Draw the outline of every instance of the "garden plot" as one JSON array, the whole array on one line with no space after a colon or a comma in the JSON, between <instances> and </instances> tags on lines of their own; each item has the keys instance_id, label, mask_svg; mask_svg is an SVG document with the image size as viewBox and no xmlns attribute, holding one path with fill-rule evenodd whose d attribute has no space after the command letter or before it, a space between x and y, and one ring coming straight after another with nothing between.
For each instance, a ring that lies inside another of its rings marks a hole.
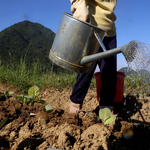
<instances>
[{"instance_id":1,"label":"garden plot","mask_svg":"<svg viewBox=\"0 0 150 150\"><path fill-rule=\"evenodd\" d=\"M139 98L130 95L126 95L122 104L116 104L115 114L118 114L117 119L112 123L104 125L101 121L97 123L91 116L98 116L98 105L96 93L94 90L89 90L84 102L82 110L75 114L70 114L69 111L70 100L69 99L72 90L65 90L61 92L55 90L49 89L45 89L41 91L38 97L40 100L44 100L46 103L51 105L55 109L50 113L45 113L45 105L37 102L28 104L24 103L18 99L16 101L16 96L22 94L18 90L10 86L0 84L0 92L2 96L0 100L0 118L1 124L3 120L4 125L0 129L0 145L1 149L13 149L11 150L22 149L30 150L32 149L45 150L48 148L53 148L71 150L93 149L116 150L135 150L139 149L148 150L150 149L150 145L149 141L150 137L150 108L150 99L148 94L143 98ZM6 100L4 94L3 96L4 91L14 91L14 94L10 95ZM20 107L20 109L16 108Z\"/></svg>"}]
</instances>

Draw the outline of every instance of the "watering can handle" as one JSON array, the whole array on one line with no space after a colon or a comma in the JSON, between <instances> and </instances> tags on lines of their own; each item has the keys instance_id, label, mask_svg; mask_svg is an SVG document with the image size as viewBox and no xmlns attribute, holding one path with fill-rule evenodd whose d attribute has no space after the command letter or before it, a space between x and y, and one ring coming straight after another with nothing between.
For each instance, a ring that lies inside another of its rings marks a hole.
<instances>
[{"instance_id":1,"label":"watering can handle","mask_svg":"<svg viewBox=\"0 0 150 150\"><path fill-rule=\"evenodd\" d=\"M106 49L98 33L94 32L94 34L98 41L104 52L105 50L106 52Z\"/></svg>"}]
</instances>

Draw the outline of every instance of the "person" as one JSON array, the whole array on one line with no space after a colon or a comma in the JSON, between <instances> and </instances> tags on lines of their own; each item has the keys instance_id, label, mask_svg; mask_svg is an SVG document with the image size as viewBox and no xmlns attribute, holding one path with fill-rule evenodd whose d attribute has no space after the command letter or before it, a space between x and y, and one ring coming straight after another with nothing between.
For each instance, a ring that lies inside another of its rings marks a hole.
<instances>
[{"instance_id":1,"label":"person","mask_svg":"<svg viewBox=\"0 0 150 150\"><path fill-rule=\"evenodd\" d=\"M70 106L70 113L74 113L82 108L83 101L86 95L90 85L91 80L93 76L97 63L100 69L101 75L101 81L100 102L100 109L105 108L110 108L113 114L114 104L114 100L116 92L117 73L117 69L116 55L97 61L95 61L92 65L89 72L87 73L78 73L75 85L74 85L71 96L70 97L71 101ZM100 27L106 30L107 32L103 40L103 42L107 50L111 49L116 48L117 44L116 35L116 30L115 23L116 17L114 13L115 5L116 7L117 0L70 0L71 2L71 12L73 13L73 17L77 18L83 21L87 21ZM100 51L101 53L102 49L100 46L99 53Z\"/></svg>"}]
</instances>

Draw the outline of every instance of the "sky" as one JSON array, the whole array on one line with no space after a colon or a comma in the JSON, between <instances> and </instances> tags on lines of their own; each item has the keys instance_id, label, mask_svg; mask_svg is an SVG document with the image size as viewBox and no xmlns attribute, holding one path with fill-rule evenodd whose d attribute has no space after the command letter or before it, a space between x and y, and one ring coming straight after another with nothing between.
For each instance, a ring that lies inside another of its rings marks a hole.
<instances>
[{"instance_id":1,"label":"sky","mask_svg":"<svg viewBox=\"0 0 150 150\"><path fill-rule=\"evenodd\" d=\"M64 12L71 13L70 10L70 1L68 0L0 0L0 32L6 28L11 26L15 24L16 23L21 22L25 20L28 20L32 22L37 22L50 29L54 32L56 33L59 26L60 21ZM118 0L117 3L115 10L115 13L117 17L116 23L117 33L117 47L119 47L129 43L130 41L135 40L146 43L150 45L149 34L150 36L150 10L149 8L150 4L150 0L142 0L144 1L138 0ZM127 65L126 61L123 55L124 54L118 54L117 57L117 68L118 70L123 67L126 67Z\"/></svg>"}]
</instances>

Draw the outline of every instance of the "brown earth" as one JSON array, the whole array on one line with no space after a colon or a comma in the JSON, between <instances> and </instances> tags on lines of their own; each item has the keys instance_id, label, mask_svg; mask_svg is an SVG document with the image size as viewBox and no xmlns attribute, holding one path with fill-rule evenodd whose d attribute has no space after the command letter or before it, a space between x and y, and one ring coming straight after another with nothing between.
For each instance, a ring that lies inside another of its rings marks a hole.
<instances>
[{"instance_id":1,"label":"brown earth","mask_svg":"<svg viewBox=\"0 0 150 150\"><path fill-rule=\"evenodd\" d=\"M118 116L116 121L108 125L103 126L102 122L96 123L93 118L89 117L87 114L95 116L98 114L98 104L95 91L89 90L84 102L83 107L81 111L75 114L69 114L69 108L70 102L69 97L71 93L71 90L65 90L61 92L51 89L46 89L40 92L39 98L45 101L49 104L54 107L53 113L46 114L44 110L45 106L39 103L34 103L34 105L28 104L23 104L20 100L16 100L15 96L21 94L17 89L11 86L7 86L3 84L0 84L0 92L2 96L0 99L0 123L6 119L7 119L6 123L0 128L0 149L23 150L45 150L49 148L72 150L89 150L87 149L94 150L150 150L150 115L149 117L150 109L150 98L148 97L145 99L139 99L135 97L129 95L124 98L124 102L121 104L116 104L115 108L115 112ZM7 90L16 92L6 100L2 93Z\"/></svg>"}]
</instances>

